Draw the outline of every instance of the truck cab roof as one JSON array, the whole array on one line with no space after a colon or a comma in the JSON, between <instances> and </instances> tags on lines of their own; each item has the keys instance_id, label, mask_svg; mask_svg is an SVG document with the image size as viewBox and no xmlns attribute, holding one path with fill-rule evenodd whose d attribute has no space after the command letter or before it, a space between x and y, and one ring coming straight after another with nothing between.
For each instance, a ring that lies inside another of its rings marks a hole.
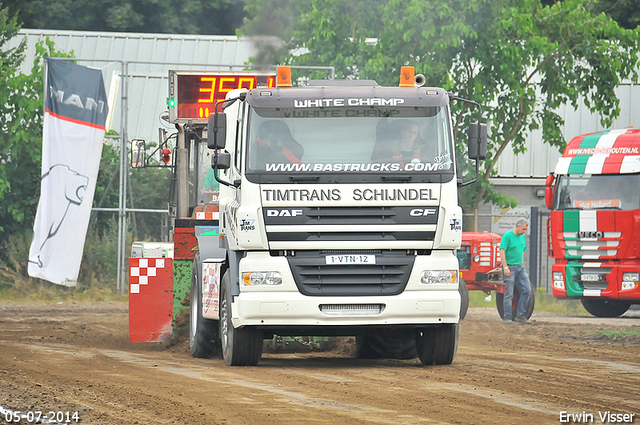
<instances>
[{"instance_id":1,"label":"truck cab roof","mask_svg":"<svg viewBox=\"0 0 640 425\"><path fill-rule=\"evenodd\" d=\"M615 174L636 173L640 172L640 129L632 128L624 128L626 129L609 130L578 136L571 140L567 146L562 157L558 161L555 172L556 175L576 174Z\"/></svg>"},{"instance_id":2,"label":"truck cab roof","mask_svg":"<svg viewBox=\"0 0 640 425\"><path fill-rule=\"evenodd\" d=\"M387 107L441 107L449 104L449 97L447 91L441 88L427 87L382 87L377 85L369 85L376 82L367 79L366 84L362 85L355 80L324 80L326 84L301 87L273 88L259 88L248 91L246 98L249 104L256 108L309 108L378 106Z\"/></svg>"}]
</instances>

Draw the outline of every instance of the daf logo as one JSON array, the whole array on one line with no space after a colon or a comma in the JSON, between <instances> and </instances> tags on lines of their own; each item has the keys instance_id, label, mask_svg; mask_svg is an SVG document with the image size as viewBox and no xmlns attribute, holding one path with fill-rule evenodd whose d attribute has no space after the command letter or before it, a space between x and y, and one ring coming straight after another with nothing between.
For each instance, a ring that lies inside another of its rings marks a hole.
<instances>
[{"instance_id":1,"label":"daf logo","mask_svg":"<svg viewBox=\"0 0 640 425\"><path fill-rule=\"evenodd\" d=\"M303 210L301 209L284 209L280 210L276 209L268 209L266 212L268 217L291 217L302 216L303 214Z\"/></svg>"},{"instance_id":2,"label":"daf logo","mask_svg":"<svg viewBox=\"0 0 640 425\"><path fill-rule=\"evenodd\" d=\"M436 215L436 209L434 208L418 208L410 210L409 215L413 217L426 217L432 215Z\"/></svg>"}]
</instances>

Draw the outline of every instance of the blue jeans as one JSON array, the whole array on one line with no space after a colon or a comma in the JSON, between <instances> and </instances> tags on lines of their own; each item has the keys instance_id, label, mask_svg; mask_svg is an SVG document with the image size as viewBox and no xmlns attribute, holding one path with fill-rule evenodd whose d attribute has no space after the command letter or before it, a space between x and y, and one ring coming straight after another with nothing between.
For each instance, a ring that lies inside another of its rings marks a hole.
<instances>
[{"instance_id":1,"label":"blue jeans","mask_svg":"<svg viewBox=\"0 0 640 425\"><path fill-rule=\"evenodd\" d=\"M513 266L509 266L510 276L504 278L505 286L505 290L503 306L505 318L511 318L512 312L512 302L515 286L517 284L520 290L520 295L516 311L516 316L525 316L531 292L531 286L528 274L523 265L515 265Z\"/></svg>"}]
</instances>

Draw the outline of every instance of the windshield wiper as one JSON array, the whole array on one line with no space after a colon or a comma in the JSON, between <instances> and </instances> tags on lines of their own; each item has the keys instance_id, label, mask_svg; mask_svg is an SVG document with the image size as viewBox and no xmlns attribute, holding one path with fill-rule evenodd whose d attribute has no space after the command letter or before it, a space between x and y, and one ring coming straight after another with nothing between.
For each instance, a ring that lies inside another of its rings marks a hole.
<instances>
[{"instance_id":1,"label":"windshield wiper","mask_svg":"<svg viewBox=\"0 0 640 425\"><path fill-rule=\"evenodd\" d=\"M317 176L298 175L294 176L289 176L289 180L292 181L319 181L320 177L318 176Z\"/></svg>"},{"instance_id":2,"label":"windshield wiper","mask_svg":"<svg viewBox=\"0 0 640 425\"><path fill-rule=\"evenodd\" d=\"M408 182L412 180L412 176L384 176L385 175L381 176L381 181L389 181L404 182Z\"/></svg>"}]
</instances>

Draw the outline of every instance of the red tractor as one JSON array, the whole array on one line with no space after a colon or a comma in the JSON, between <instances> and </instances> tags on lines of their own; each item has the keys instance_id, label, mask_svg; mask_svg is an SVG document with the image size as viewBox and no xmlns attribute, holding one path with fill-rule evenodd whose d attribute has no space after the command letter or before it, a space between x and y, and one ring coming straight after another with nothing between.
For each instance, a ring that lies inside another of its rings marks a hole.
<instances>
[{"instance_id":1,"label":"red tractor","mask_svg":"<svg viewBox=\"0 0 640 425\"><path fill-rule=\"evenodd\" d=\"M496 305L500 318L504 316L503 304L505 288L503 280L499 251L501 236L497 234L488 232L463 232L461 246L457 253L459 262L460 276L459 288L461 300L460 320L465 317L469 303L469 290L480 290L490 295L492 290L496 290ZM535 294L533 290L525 313L527 318L531 317L535 304ZM520 295L516 288L512 304L514 312Z\"/></svg>"}]
</instances>

